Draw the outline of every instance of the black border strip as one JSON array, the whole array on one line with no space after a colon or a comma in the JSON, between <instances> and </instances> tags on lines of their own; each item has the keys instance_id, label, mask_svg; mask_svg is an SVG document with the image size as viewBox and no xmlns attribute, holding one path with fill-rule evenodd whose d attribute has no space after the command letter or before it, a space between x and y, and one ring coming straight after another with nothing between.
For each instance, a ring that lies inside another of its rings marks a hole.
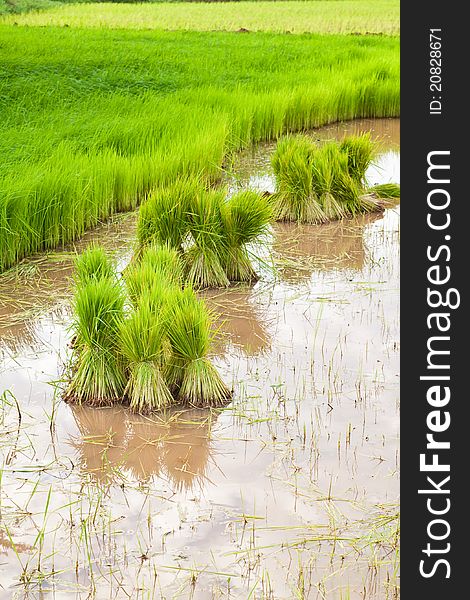
<instances>
[{"instance_id":1,"label":"black border strip","mask_svg":"<svg viewBox=\"0 0 470 600\"><path fill-rule=\"evenodd\" d=\"M466 338L470 332L463 289L469 268L470 253L466 243L470 233L464 230L469 213L470 197L464 185L466 172L470 173L470 152L462 149L468 127L466 114L468 78L468 42L470 35L458 3L431 1L424 3L401 2L401 180L402 194L401 217L401 310L402 316L401 339L401 447L402 451L401 516L401 566L402 598L436 600L470 597L468 586L464 580L466 552L457 550L470 530L470 517L464 514L466 473L467 442L470 438L467 415L470 401L464 385L464 370L470 370ZM429 306L440 302L438 293L428 294L428 289L440 292L442 298L459 307ZM443 446L427 448L430 433L434 442L441 442ZM428 172L431 163L451 168L433 168ZM439 465L431 472L433 459ZM433 354L436 349L450 354ZM436 312L446 316L432 317Z\"/></svg>"}]
</instances>

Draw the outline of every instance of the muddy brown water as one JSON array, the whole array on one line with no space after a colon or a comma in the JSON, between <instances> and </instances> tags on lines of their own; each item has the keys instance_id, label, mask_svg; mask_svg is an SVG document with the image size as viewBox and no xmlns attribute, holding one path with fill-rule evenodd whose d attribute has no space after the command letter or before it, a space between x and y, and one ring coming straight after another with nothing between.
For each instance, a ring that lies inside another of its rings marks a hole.
<instances>
[{"instance_id":1,"label":"muddy brown water","mask_svg":"<svg viewBox=\"0 0 470 600\"><path fill-rule=\"evenodd\" d=\"M221 412L179 408L151 418L137 416L120 407L101 410L70 406L60 400L60 382L69 353L70 329L69 298L72 252L58 252L28 260L0 278L0 466L0 598L166 598L223 599L360 598L398 598L397 524L399 440L399 206L385 212L322 226L275 225L268 245L276 271L267 271L255 286L205 292L206 301L221 314L215 360L226 382L234 388L234 400ZM399 120L361 120L327 127L311 133L321 139L343 136L344 131L370 130L381 146L376 167L368 174L372 182L399 181ZM227 177L232 188L249 185L268 190L273 181L268 158L273 146L268 144L240 154ZM78 251L94 238L104 244L124 266L131 254L134 239L135 215L123 215L88 235L77 246Z\"/></svg>"}]
</instances>

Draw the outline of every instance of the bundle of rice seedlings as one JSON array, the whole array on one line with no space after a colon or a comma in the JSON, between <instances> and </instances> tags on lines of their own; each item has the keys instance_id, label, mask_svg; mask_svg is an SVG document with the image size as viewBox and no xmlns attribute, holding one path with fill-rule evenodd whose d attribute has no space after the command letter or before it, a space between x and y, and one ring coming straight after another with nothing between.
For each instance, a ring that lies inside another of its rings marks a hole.
<instances>
[{"instance_id":1,"label":"bundle of rice seedlings","mask_svg":"<svg viewBox=\"0 0 470 600\"><path fill-rule=\"evenodd\" d=\"M379 211L383 211L385 207L384 204L377 195L367 192L359 195L358 204L358 210L355 212L367 213Z\"/></svg>"},{"instance_id":2,"label":"bundle of rice seedlings","mask_svg":"<svg viewBox=\"0 0 470 600\"><path fill-rule=\"evenodd\" d=\"M346 154L348 158L348 171L352 178L359 184L364 184L366 172L372 162L374 154L374 149L372 140L369 132L356 136L348 136L343 139L339 146L340 150Z\"/></svg>"},{"instance_id":3,"label":"bundle of rice seedlings","mask_svg":"<svg viewBox=\"0 0 470 600\"><path fill-rule=\"evenodd\" d=\"M226 387L216 369L208 357L213 333L211 332L212 316L205 304L202 300L198 300L192 288L188 287L183 290L174 290L171 300L168 304L168 319L172 326L168 328L168 335L171 345L172 357L168 365L167 379L172 386L178 390L178 399L194 406L223 406L231 396L230 390Z\"/></svg>"},{"instance_id":4,"label":"bundle of rice seedlings","mask_svg":"<svg viewBox=\"0 0 470 600\"><path fill-rule=\"evenodd\" d=\"M166 244L164 245L154 245L146 248L141 257L140 265L144 267L148 265L152 268L158 278L166 281L171 284L182 286L184 279L184 271L181 256L175 249Z\"/></svg>"},{"instance_id":5,"label":"bundle of rice seedlings","mask_svg":"<svg viewBox=\"0 0 470 600\"><path fill-rule=\"evenodd\" d=\"M112 262L102 247L94 245L90 245L86 250L75 259L75 268L74 279L77 285L82 285L87 283L93 279L114 278L114 267Z\"/></svg>"},{"instance_id":6,"label":"bundle of rice seedlings","mask_svg":"<svg viewBox=\"0 0 470 600\"><path fill-rule=\"evenodd\" d=\"M376 185L368 189L368 192L373 194L380 198L400 198L400 185L393 183L385 183L383 184Z\"/></svg>"},{"instance_id":7,"label":"bundle of rice seedlings","mask_svg":"<svg viewBox=\"0 0 470 600\"><path fill-rule=\"evenodd\" d=\"M337 147L332 156L331 161L334 171L333 185L332 192L336 200L343 208L347 216L351 215L355 215L361 212L369 212L373 208L366 205L361 199L361 195L363 192L363 186L352 177L349 171L348 162L348 158L346 154L339 151Z\"/></svg>"},{"instance_id":8,"label":"bundle of rice seedlings","mask_svg":"<svg viewBox=\"0 0 470 600\"><path fill-rule=\"evenodd\" d=\"M71 382L67 391L66 396L80 404L84 403L101 406L111 404L122 397L125 385L125 378L122 358L116 347L117 334L123 319L124 298L120 285L109 277L101 279L92 279L86 283L77 287L73 303L75 318L73 327L76 335L75 349L77 357Z\"/></svg>"},{"instance_id":9,"label":"bundle of rice seedlings","mask_svg":"<svg viewBox=\"0 0 470 600\"><path fill-rule=\"evenodd\" d=\"M164 346L163 342L166 334L166 325L161 313L156 313L149 299L142 299L138 307L121 325L119 333L120 350L129 362L129 379L124 393L128 397L131 409L138 413L145 414L170 406L173 402L173 398L163 376L164 354Z\"/></svg>"},{"instance_id":10,"label":"bundle of rice seedlings","mask_svg":"<svg viewBox=\"0 0 470 600\"><path fill-rule=\"evenodd\" d=\"M226 253L223 259L223 264L227 276L230 281L245 282L254 282L259 278L252 265L247 248L248 244L252 243L267 233L272 213L270 205L267 199L256 192L248 190L235 194L221 206L221 215L224 231Z\"/></svg>"},{"instance_id":11,"label":"bundle of rice seedlings","mask_svg":"<svg viewBox=\"0 0 470 600\"><path fill-rule=\"evenodd\" d=\"M274 219L281 221L288 221L310 223L321 223L328 220L322 208L312 183L311 161L314 148L312 142L299 136L280 141L272 158L272 163L276 178L277 189L272 197Z\"/></svg>"},{"instance_id":12,"label":"bundle of rice seedlings","mask_svg":"<svg viewBox=\"0 0 470 600\"><path fill-rule=\"evenodd\" d=\"M223 191L208 190L203 191L193 198L188 215L188 224L192 239L192 243L185 252L186 279L192 285L199 288L210 287L226 287L230 284L220 259L226 254L226 242L221 215L221 207L225 200L225 195Z\"/></svg>"},{"instance_id":13,"label":"bundle of rice seedlings","mask_svg":"<svg viewBox=\"0 0 470 600\"><path fill-rule=\"evenodd\" d=\"M335 143L329 143L319 148L313 153L311 165L312 186L318 198L326 217L330 220L341 219L347 216L350 212L346 203L341 201L337 196L338 188L338 182L345 174L347 167L341 159L340 151Z\"/></svg>"},{"instance_id":14,"label":"bundle of rice seedlings","mask_svg":"<svg viewBox=\"0 0 470 600\"><path fill-rule=\"evenodd\" d=\"M305 136L299 135L292 136L286 135L277 143L276 148L271 158L271 163L275 176L281 176L283 170L291 155L295 153L301 156L305 162L309 162L312 153L315 149L315 145L313 144L312 140Z\"/></svg>"},{"instance_id":15,"label":"bundle of rice seedlings","mask_svg":"<svg viewBox=\"0 0 470 600\"><path fill-rule=\"evenodd\" d=\"M134 263L127 268L125 274L125 283L129 299L133 307L137 308L141 302L146 299L150 302L154 312L157 312L163 307L169 285L168 281L158 273L150 262L144 262L140 263Z\"/></svg>"},{"instance_id":16,"label":"bundle of rice seedlings","mask_svg":"<svg viewBox=\"0 0 470 600\"><path fill-rule=\"evenodd\" d=\"M197 179L178 179L172 183L154 190L141 205L139 212L137 227L137 235L140 246L145 246L153 243L167 245L181 252L188 232L188 224L187 213L194 199L201 191L201 185Z\"/></svg>"}]
</instances>

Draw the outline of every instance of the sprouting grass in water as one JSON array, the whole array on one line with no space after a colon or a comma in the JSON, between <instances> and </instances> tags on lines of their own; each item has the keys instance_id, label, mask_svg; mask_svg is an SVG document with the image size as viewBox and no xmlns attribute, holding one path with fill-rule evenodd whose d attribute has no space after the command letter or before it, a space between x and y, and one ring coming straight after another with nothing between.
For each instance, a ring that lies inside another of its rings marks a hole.
<instances>
[{"instance_id":1,"label":"sprouting grass in water","mask_svg":"<svg viewBox=\"0 0 470 600\"><path fill-rule=\"evenodd\" d=\"M75 261L75 267L74 278L77 285L84 285L90 281L114 277L114 267L112 262L103 248L91 244L83 253L79 255Z\"/></svg>"},{"instance_id":2,"label":"sprouting grass in water","mask_svg":"<svg viewBox=\"0 0 470 600\"><path fill-rule=\"evenodd\" d=\"M151 264L142 263L131 264L126 270L125 275L125 281L127 292L131 305L135 308L139 307L140 302L147 298L151 299L153 309L156 313L161 309L165 301L165 297L168 285L168 282L159 277Z\"/></svg>"},{"instance_id":3,"label":"sprouting grass in water","mask_svg":"<svg viewBox=\"0 0 470 600\"><path fill-rule=\"evenodd\" d=\"M329 143L322 147L311 150L309 170L311 174L312 184L315 193L314 197L316 198L327 220L332 220L345 217L348 213L348 209L344 208L336 195L338 191L338 174L345 169L345 157L341 155L336 144Z\"/></svg>"},{"instance_id":4,"label":"sprouting grass in water","mask_svg":"<svg viewBox=\"0 0 470 600\"><path fill-rule=\"evenodd\" d=\"M306 136L287 137L279 142L272 157L272 164L276 179L276 192L272 198L274 215L277 220L307 223L323 223L328 220L340 219L360 213L383 210L383 205L379 200L380 194L366 188L365 174L374 157L374 149L369 133L356 136L350 136L339 142L328 142L319 146Z\"/></svg>"},{"instance_id":5,"label":"sprouting grass in water","mask_svg":"<svg viewBox=\"0 0 470 600\"><path fill-rule=\"evenodd\" d=\"M143 246L150 244L163 244L182 252L183 244L188 233L188 222L187 215L194 200L200 192L201 187L197 179L181 178L168 185L156 188L140 207L137 233L139 244Z\"/></svg>"},{"instance_id":6,"label":"sprouting grass in water","mask_svg":"<svg viewBox=\"0 0 470 600\"><path fill-rule=\"evenodd\" d=\"M212 320L210 312L204 303L199 300L190 286L181 291L175 291L168 307L168 318L171 325L168 330L172 353L169 365L171 383L178 389L178 399L193 406L224 406L231 395L230 391L223 382L208 356L211 342L211 328Z\"/></svg>"},{"instance_id":7,"label":"sprouting grass in water","mask_svg":"<svg viewBox=\"0 0 470 600\"><path fill-rule=\"evenodd\" d=\"M269 202L258 193L251 191L241 192L227 199L226 189L206 189L198 178L191 178L187 181L180 180L154 192L140 207L138 225L139 253L143 255L140 272L136 266L130 268L128 280L130 288L134 286L135 277L140 278L145 277L145 263L153 262L153 266L147 270L150 277L156 262L160 263L158 269L162 274L169 269L177 278L181 278L181 263L184 270L184 280L195 288L226 287L232 282L254 282L258 277L252 265L247 246L257 242L267 230L272 214ZM156 243L159 250L152 249L151 245ZM169 264L163 266L162 261Z\"/></svg>"},{"instance_id":8,"label":"sprouting grass in water","mask_svg":"<svg viewBox=\"0 0 470 600\"><path fill-rule=\"evenodd\" d=\"M197 406L221 406L231 395L208 357L213 337L212 328L213 319L203 300L198 299L190 286L183 290L184 278L183 263L179 251L168 246L151 246L141 250L124 272L125 286L121 284L109 259L101 248L91 246L77 261L77 271L75 275L75 293L73 305L75 338L72 378L65 396L71 401L97 406L108 405L118 402L127 402L133 411L144 414L163 409L178 401Z\"/></svg>"},{"instance_id":9,"label":"sprouting grass in water","mask_svg":"<svg viewBox=\"0 0 470 600\"><path fill-rule=\"evenodd\" d=\"M125 378L122 358L117 348L117 337L123 318L124 297L120 285L111 278L91 280L87 283L79 285L76 290L73 305L75 319L73 327L76 335L75 350L77 357L71 381L66 394L67 398L76 402L100 406L112 404L122 398L125 385Z\"/></svg>"},{"instance_id":10,"label":"sprouting grass in water","mask_svg":"<svg viewBox=\"0 0 470 600\"><path fill-rule=\"evenodd\" d=\"M383 184L379 184L369 188L369 192L374 194L380 198L400 198L400 185L393 183L385 183Z\"/></svg>"},{"instance_id":11,"label":"sprouting grass in water","mask_svg":"<svg viewBox=\"0 0 470 600\"><path fill-rule=\"evenodd\" d=\"M364 134L353 136L348 136L343 139L339 145L339 149L346 154L348 163L347 170L350 176L359 184L363 185L365 180L366 171L371 164L374 157L374 148L370 133L362 133Z\"/></svg>"},{"instance_id":12,"label":"sprouting grass in water","mask_svg":"<svg viewBox=\"0 0 470 600\"><path fill-rule=\"evenodd\" d=\"M224 192L217 190L202 191L194 197L189 209L187 216L192 243L185 253L186 270L189 283L197 287L227 287L230 282L226 274L221 261L221 257L225 252L226 238L225 240L221 214L221 208L225 200Z\"/></svg>"},{"instance_id":13,"label":"sprouting grass in water","mask_svg":"<svg viewBox=\"0 0 470 600\"><path fill-rule=\"evenodd\" d=\"M150 298L154 311L158 312L162 307L165 301L167 289L172 286L182 287L184 279L183 263L180 253L167 245L154 245L140 250L139 255L125 270L124 278L128 295L132 305L136 308L142 299Z\"/></svg>"},{"instance_id":14,"label":"sprouting grass in water","mask_svg":"<svg viewBox=\"0 0 470 600\"><path fill-rule=\"evenodd\" d=\"M221 217L223 226L224 254L223 263L227 277L230 281L243 282L252 282L257 280L258 276L253 267L248 251L248 245L259 241L267 232L272 215L270 204L266 198L255 192L247 190L235 194L221 205Z\"/></svg>"},{"instance_id":15,"label":"sprouting grass in water","mask_svg":"<svg viewBox=\"0 0 470 600\"><path fill-rule=\"evenodd\" d=\"M311 167L312 155L314 151L313 145L307 138L300 136L287 136L278 143L272 158L272 165L276 177L277 189L273 199L273 212L276 220L309 223L319 223L324 222L328 219L322 208L316 191L313 186Z\"/></svg>"},{"instance_id":16,"label":"sprouting grass in water","mask_svg":"<svg viewBox=\"0 0 470 600\"><path fill-rule=\"evenodd\" d=\"M128 398L131 409L139 413L144 414L170 406L174 401L163 376L164 360L164 341L167 327L164 311L156 312L150 294L157 292L154 288L146 297L141 299L138 306L122 324L119 333L120 350L128 361L129 379L124 393Z\"/></svg>"},{"instance_id":17,"label":"sprouting grass in water","mask_svg":"<svg viewBox=\"0 0 470 600\"><path fill-rule=\"evenodd\" d=\"M184 271L181 256L176 250L167 245L155 245L146 248L141 257L140 262L141 266L147 266L154 270L157 277L166 281L171 284L182 286L184 279Z\"/></svg>"}]
</instances>

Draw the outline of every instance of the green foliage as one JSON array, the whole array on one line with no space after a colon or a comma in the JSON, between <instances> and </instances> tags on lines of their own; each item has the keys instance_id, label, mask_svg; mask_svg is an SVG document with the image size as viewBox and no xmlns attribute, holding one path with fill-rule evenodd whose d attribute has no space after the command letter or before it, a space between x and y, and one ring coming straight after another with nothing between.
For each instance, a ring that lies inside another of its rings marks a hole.
<instances>
[{"instance_id":1,"label":"green foliage","mask_svg":"<svg viewBox=\"0 0 470 600\"><path fill-rule=\"evenodd\" d=\"M189 223L187 216L195 200L201 192L201 187L198 180L188 179L179 179L167 185L154 190L140 207L137 233L139 243L143 246L150 244L165 244L181 252L188 230Z\"/></svg>"},{"instance_id":2,"label":"green foliage","mask_svg":"<svg viewBox=\"0 0 470 600\"><path fill-rule=\"evenodd\" d=\"M223 238L225 242L224 253L222 261L227 277L230 281L245 282L257 281L258 277L252 266L248 251L248 246L257 242L267 233L272 216L271 206L267 199L255 192L249 190L236 193L222 205L221 214L224 234Z\"/></svg>"},{"instance_id":3,"label":"green foliage","mask_svg":"<svg viewBox=\"0 0 470 600\"><path fill-rule=\"evenodd\" d=\"M164 342L166 331L165 314L154 310L155 303L148 297L152 292L141 298L137 307L123 323L119 333L120 347L122 354L127 358L130 374L125 393L129 399L130 406L135 412L148 413L170 406L174 401L163 376L164 356Z\"/></svg>"},{"instance_id":4,"label":"green foliage","mask_svg":"<svg viewBox=\"0 0 470 600\"><path fill-rule=\"evenodd\" d=\"M382 204L376 200L379 194L366 193L365 182L365 175L373 157L373 146L368 133L357 136L350 136L339 142L329 142L319 146L306 136L293 136L285 138L278 143L272 158L272 163L276 178L277 189L273 197L273 210L276 220L309 223L321 223L354 215L360 212L366 212L383 209Z\"/></svg>"},{"instance_id":5,"label":"green foliage","mask_svg":"<svg viewBox=\"0 0 470 600\"><path fill-rule=\"evenodd\" d=\"M191 287L183 288L183 268L180 256L177 251L167 246L150 246L124 270L128 302L112 265L101 248L91 247L76 260L75 293L73 305L75 338L72 377L66 396L72 402L103 405L127 401L133 411L144 414L163 409L177 402L184 402L196 406L220 406L231 396L209 358L213 335L212 331L213 317L202 300L198 299Z\"/></svg>"},{"instance_id":6,"label":"green foliage","mask_svg":"<svg viewBox=\"0 0 470 600\"><path fill-rule=\"evenodd\" d=\"M78 285L84 285L91 280L97 280L114 277L114 267L112 262L102 247L91 245L82 253L78 256L75 262L75 280Z\"/></svg>"},{"instance_id":7,"label":"green foliage","mask_svg":"<svg viewBox=\"0 0 470 600\"><path fill-rule=\"evenodd\" d=\"M348 171L352 178L359 184L364 184L366 171L373 159L374 153L373 144L371 140L370 133L366 133L358 136L348 136L340 143L340 150L346 153L348 160Z\"/></svg>"},{"instance_id":8,"label":"green foliage","mask_svg":"<svg viewBox=\"0 0 470 600\"><path fill-rule=\"evenodd\" d=\"M173 384L179 390L178 397L181 401L187 402L194 406L223 406L231 394L221 379L208 357L211 340L211 331L212 317L205 304L198 299L190 286L181 291L175 292L169 304L168 311L168 316L171 326L168 331L172 352L172 357L169 364L169 377Z\"/></svg>"},{"instance_id":9,"label":"green foliage","mask_svg":"<svg viewBox=\"0 0 470 600\"><path fill-rule=\"evenodd\" d=\"M384 184L380 184L369 188L368 192L374 194L379 198L400 198L400 185L393 183L386 183Z\"/></svg>"},{"instance_id":10,"label":"green foliage","mask_svg":"<svg viewBox=\"0 0 470 600\"><path fill-rule=\"evenodd\" d=\"M349 34L378 34L399 35L399 2L395 0L351 0L345 2L326 0L304 1L292 0L236 1L198 0L142 1L135 3L116 0L101 1L99 7L92 3L77 5L76 1L62 0L65 4L59 3L59 8L39 14L26 15L18 22L31 26L51 25L77 27L88 27L137 29L213 31L218 30L238 31L242 29L252 32L267 31L296 33ZM7 0L11 2L38 2L42 0Z\"/></svg>"},{"instance_id":11,"label":"green foliage","mask_svg":"<svg viewBox=\"0 0 470 600\"><path fill-rule=\"evenodd\" d=\"M164 240L178 247L185 234L175 219L153 232L145 217L145 210L154 217L157 205L171 202L171 197L151 199L175 181L193 181L201 176L205 186L218 180L225 155L257 141L276 138L289 131L301 130L333 121L361 117L399 115L399 56L397 39L371 36L305 35L286 36L269 33L241 36L230 33L175 32L21 27L0 25L0 63L4 72L0 85L2 119L0 126L0 271L5 270L23 257L73 240L117 211L132 210L150 194L138 228L141 240L161 242L158 232L169 226ZM22 18L43 18L32 14ZM181 207L177 205L172 208L177 214Z\"/></svg>"},{"instance_id":12,"label":"green foliage","mask_svg":"<svg viewBox=\"0 0 470 600\"><path fill-rule=\"evenodd\" d=\"M148 266L155 272L157 278L165 281L171 284L182 286L184 279L184 274L183 265L180 253L168 245L154 246L146 247L139 261L143 267Z\"/></svg>"},{"instance_id":13,"label":"green foliage","mask_svg":"<svg viewBox=\"0 0 470 600\"><path fill-rule=\"evenodd\" d=\"M124 299L121 286L110 278L92 278L88 282L79 284L76 289L73 303L76 362L71 382L66 394L68 398L77 402L95 405L106 405L118 401L122 396L125 384L123 362L117 348L117 335L123 319Z\"/></svg>"},{"instance_id":14,"label":"green foliage","mask_svg":"<svg viewBox=\"0 0 470 600\"><path fill-rule=\"evenodd\" d=\"M242 192L227 199L225 189L205 189L198 179L181 180L158 189L140 207L138 223L138 233L140 252L144 254L143 262L153 256L155 261L155 251L145 245L157 242L166 246L166 253L173 252L168 269L181 276L179 256L184 266L184 280L195 287L226 287L233 281L255 281L257 277L248 254L248 245L255 243L267 230L272 213L269 203L256 192L248 191ZM135 277L146 277L143 269L141 273L131 272L128 285L133 286Z\"/></svg>"}]
</instances>

